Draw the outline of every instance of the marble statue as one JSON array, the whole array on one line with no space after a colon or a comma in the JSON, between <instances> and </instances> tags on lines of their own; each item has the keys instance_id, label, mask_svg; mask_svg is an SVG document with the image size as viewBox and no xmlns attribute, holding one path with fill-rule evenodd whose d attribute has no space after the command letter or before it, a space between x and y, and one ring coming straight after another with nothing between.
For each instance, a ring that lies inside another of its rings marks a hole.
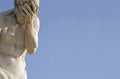
<instances>
[{"instance_id":1,"label":"marble statue","mask_svg":"<svg viewBox=\"0 0 120 79\"><path fill-rule=\"evenodd\" d=\"M25 61L24 59L27 51L29 54L33 54L36 50L38 46L38 38L39 24L39 20L37 16L38 9L39 5L39 0L14 0L14 8L10 10L0 13L0 79L27 79L27 77L25 67Z\"/></svg>"}]
</instances>

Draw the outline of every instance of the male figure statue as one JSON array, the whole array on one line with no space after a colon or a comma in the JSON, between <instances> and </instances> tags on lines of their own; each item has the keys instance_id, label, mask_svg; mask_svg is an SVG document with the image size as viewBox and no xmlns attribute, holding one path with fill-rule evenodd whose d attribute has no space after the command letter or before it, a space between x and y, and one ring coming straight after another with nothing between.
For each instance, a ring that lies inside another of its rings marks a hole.
<instances>
[{"instance_id":1,"label":"male figure statue","mask_svg":"<svg viewBox=\"0 0 120 79\"><path fill-rule=\"evenodd\" d=\"M27 51L30 54L34 53L38 45L38 38L39 24L39 20L37 16L38 9L39 5L39 0L14 0L14 9L0 13L0 79L27 79L25 68L25 63L24 58Z\"/></svg>"}]
</instances>

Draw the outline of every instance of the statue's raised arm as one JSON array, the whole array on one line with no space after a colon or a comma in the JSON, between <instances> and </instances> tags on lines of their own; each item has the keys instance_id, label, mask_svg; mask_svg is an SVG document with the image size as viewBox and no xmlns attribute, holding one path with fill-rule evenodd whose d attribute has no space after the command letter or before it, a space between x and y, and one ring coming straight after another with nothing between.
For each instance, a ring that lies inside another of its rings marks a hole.
<instances>
[{"instance_id":1,"label":"statue's raised arm","mask_svg":"<svg viewBox=\"0 0 120 79\"><path fill-rule=\"evenodd\" d=\"M28 53L32 54L34 51L35 53L35 51L38 46L37 43L38 45L38 34L39 24L39 20L37 16L38 9L39 5L39 0L16 0L15 2L15 6L14 11L16 15L17 19L18 22L24 27L25 31L25 45L27 49Z\"/></svg>"}]
</instances>

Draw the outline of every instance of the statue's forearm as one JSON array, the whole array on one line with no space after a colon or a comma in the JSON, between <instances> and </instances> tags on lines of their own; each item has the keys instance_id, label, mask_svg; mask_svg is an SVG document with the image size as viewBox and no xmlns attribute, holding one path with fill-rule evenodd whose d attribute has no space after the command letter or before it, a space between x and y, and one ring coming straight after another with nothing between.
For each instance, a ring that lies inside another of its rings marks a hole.
<instances>
[{"instance_id":1,"label":"statue's forearm","mask_svg":"<svg viewBox=\"0 0 120 79\"><path fill-rule=\"evenodd\" d=\"M32 54L32 52L33 54L38 46L38 35L35 29L34 28L33 24L29 24L28 26L25 26L25 45L27 49L28 53Z\"/></svg>"}]
</instances>

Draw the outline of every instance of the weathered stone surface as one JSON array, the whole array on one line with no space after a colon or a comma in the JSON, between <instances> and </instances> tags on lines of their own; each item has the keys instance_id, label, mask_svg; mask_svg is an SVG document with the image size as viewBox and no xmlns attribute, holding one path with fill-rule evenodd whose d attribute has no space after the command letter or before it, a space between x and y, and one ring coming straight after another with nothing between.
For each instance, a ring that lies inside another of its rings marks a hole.
<instances>
[{"instance_id":1,"label":"weathered stone surface","mask_svg":"<svg viewBox=\"0 0 120 79\"><path fill-rule=\"evenodd\" d=\"M25 67L25 62L24 58L26 54L27 51L29 54L33 54L37 48L38 46L38 38L39 24L39 20L37 16L38 9L39 5L39 0L15 0L15 4L14 9L0 13L0 79L27 79Z\"/></svg>"}]
</instances>

